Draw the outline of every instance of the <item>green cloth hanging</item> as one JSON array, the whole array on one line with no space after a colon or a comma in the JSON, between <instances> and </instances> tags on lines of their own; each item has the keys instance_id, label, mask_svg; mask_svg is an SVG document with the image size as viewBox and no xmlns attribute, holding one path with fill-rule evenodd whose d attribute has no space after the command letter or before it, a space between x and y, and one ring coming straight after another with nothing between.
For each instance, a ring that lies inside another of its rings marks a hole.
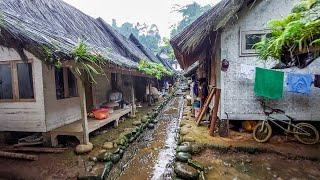
<instances>
[{"instance_id":1,"label":"green cloth hanging","mask_svg":"<svg viewBox=\"0 0 320 180\"><path fill-rule=\"evenodd\" d=\"M255 80L254 91L256 96L260 96L272 99L279 99L283 97L283 91L284 73L280 71L278 71L260 68L256 68L256 75Z\"/></svg>"}]
</instances>

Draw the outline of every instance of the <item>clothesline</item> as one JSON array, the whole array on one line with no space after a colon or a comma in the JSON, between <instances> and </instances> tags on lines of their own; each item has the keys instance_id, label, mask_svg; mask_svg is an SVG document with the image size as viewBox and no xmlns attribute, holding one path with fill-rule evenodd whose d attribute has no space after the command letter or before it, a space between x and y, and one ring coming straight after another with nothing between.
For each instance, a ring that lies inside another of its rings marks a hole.
<instances>
[{"instance_id":1,"label":"clothesline","mask_svg":"<svg viewBox=\"0 0 320 180\"><path fill-rule=\"evenodd\" d=\"M265 97L272 99L279 99L283 97L284 85L284 72L256 67L255 70L255 78L254 91L256 96L260 96ZM288 72L286 82L287 91L295 93L307 94L311 94L311 87L313 83L315 88L320 88L320 75L315 74L313 79L312 73L294 73Z\"/></svg>"},{"instance_id":2,"label":"clothesline","mask_svg":"<svg viewBox=\"0 0 320 180\"><path fill-rule=\"evenodd\" d=\"M255 75L256 69L258 67L251 65L241 64L240 67L240 77L244 79L254 80L255 79ZM305 74L310 74L315 76L320 75L320 72L319 74L315 73L308 72L306 73L294 72L290 71L292 72L280 71L285 73L285 75L294 73ZM270 69L273 70L278 70L276 69Z\"/></svg>"}]
</instances>

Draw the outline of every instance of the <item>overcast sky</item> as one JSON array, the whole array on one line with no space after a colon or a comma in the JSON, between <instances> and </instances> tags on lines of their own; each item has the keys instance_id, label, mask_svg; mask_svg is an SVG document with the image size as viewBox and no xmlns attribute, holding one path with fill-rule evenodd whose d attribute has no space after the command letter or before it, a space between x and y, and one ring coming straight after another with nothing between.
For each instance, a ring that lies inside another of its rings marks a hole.
<instances>
[{"instance_id":1,"label":"overcast sky","mask_svg":"<svg viewBox=\"0 0 320 180\"><path fill-rule=\"evenodd\" d=\"M135 23L138 22L150 24L156 24L160 30L160 34L163 36L169 37L170 31L170 27L174 24L178 22L182 17L177 14L172 12L172 8L176 5L180 5L182 6L194 2L194 1L202 5L210 4L214 4L218 0L63 0L66 2L74 6L89 15L93 17L101 17L108 22L111 23L113 19L117 19L118 25L127 22Z\"/></svg>"}]
</instances>

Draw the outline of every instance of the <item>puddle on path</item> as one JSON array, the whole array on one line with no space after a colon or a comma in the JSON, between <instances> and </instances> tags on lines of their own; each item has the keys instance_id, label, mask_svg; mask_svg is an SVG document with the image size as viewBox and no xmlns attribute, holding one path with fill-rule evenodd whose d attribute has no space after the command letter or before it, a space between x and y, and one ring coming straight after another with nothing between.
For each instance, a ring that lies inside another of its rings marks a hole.
<instances>
[{"instance_id":1,"label":"puddle on path","mask_svg":"<svg viewBox=\"0 0 320 180\"><path fill-rule=\"evenodd\" d=\"M157 118L159 121L154 130L148 130L141 135L136 142L132 143L125 153L121 161L113 168L108 177L108 179L131 180L139 180L152 179L156 180L161 179L172 179L173 171L173 165L175 154L175 149L177 145L179 124L180 122L183 110L183 97L174 97L167 105Z\"/></svg>"}]
</instances>

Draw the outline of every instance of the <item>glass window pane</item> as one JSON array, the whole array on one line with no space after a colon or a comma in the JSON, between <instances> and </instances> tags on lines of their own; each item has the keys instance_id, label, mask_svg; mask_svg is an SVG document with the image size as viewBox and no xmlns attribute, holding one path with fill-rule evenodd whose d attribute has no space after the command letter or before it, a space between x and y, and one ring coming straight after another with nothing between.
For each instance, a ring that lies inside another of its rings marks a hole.
<instances>
[{"instance_id":1,"label":"glass window pane","mask_svg":"<svg viewBox=\"0 0 320 180\"><path fill-rule=\"evenodd\" d=\"M261 41L262 39L263 34L248 34L245 36L246 40L246 50L250 50L254 48L252 47L257 43Z\"/></svg>"},{"instance_id":2,"label":"glass window pane","mask_svg":"<svg viewBox=\"0 0 320 180\"><path fill-rule=\"evenodd\" d=\"M67 70L68 76L68 80L69 96L72 97L76 97L78 96L77 89L76 79L74 75L70 70L70 69Z\"/></svg>"},{"instance_id":3,"label":"glass window pane","mask_svg":"<svg viewBox=\"0 0 320 180\"><path fill-rule=\"evenodd\" d=\"M18 85L19 89L19 99L34 99L33 81L32 72L32 64L30 63L21 63L17 64Z\"/></svg>"},{"instance_id":4,"label":"glass window pane","mask_svg":"<svg viewBox=\"0 0 320 180\"><path fill-rule=\"evenodd\" d=\"M8 64L0 64L0 99L13 99L12 81L11 70L11 66Z\"/></svg>"},{"instance_id":5,"label":"glass window pane","mask_svg":"<svg viewBox=\"0 0 320 180\"><path fill-rule=\"evenodd\" d=\"M62 68L58 69L56 67L55 72L55 77L56 93L56 98L59 99L63 99L65 98L64 87L63 71L63 69Z\"/></svg>"}]
</instances>

